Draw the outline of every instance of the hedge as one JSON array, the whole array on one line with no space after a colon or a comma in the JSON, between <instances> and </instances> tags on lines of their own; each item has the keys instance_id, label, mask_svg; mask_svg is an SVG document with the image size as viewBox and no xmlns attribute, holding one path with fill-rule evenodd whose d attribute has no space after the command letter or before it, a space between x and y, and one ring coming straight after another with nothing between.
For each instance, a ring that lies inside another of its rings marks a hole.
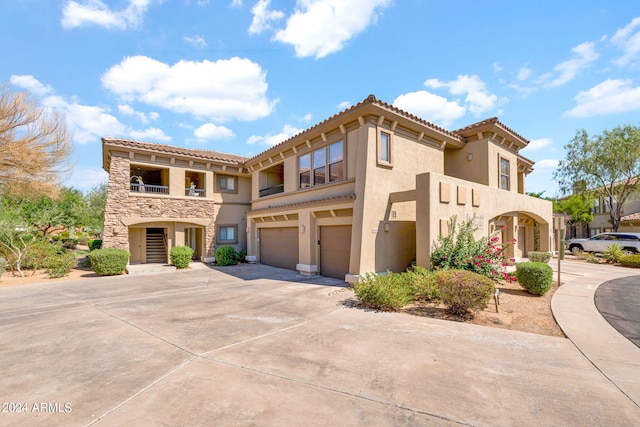
<instances>
[{"instance_id":1,"label":"hedge","mask_svg":"<svg viewBox=\"0 0 640 427\"><path fill-rule=\"evenodd\" d=\"M553 270L548 264L539 262L524 262L516 264L516 277L520 285L530 293L536 295L543 295L551 289L553 277Z\"/></svg>"},{"instance_id":2,"label":"hedge","mask_svg":"<svg viewBox=\"0 0 640 427\"><path fill-rule=\"evenodd\" d=\"M95 239L91 240L88 240L87 245L88 243L89 251L93 251L97 249L101 249L102 245L102 240L100 239Z\"/></svg>"},{"instance_id":3,"label":"hedge","mask_svg":"<svg viewBox=\"0 0 640 427\"><path fill-rule=\"evenodd\" d=\"M230 246L222 246L217 248L215 252L215 261L218 266L227 266L236 265L238 261L237 260L237 256L236 252L234 248Z\"/></svg>"},{"instance_id":4,"label":"hedge","mask_svg":"<svg viewBox=\"0 0 640 427\"><path fill-rule=\"evenodd\" d=\"M194 251L191 247L185 246L174 246L170 251L170 256L171 264L175 266L178 269L183 269L188 267L192 259Z\"/></svg>"},{"instance_id":5,"label":"hedge","mask_svg":"<svg viewBox=\"0 0 640 427\"><path fill-rule=\"evenodd\" d=\"M640 268L640 254L630 254L632 255L628 255L621 257L619 261L622 266L627 267L631 267Z\"/></svg>"},{"instance_id":6,"label":"hedge","mask_svg":"<svg viewBox=\"0 0 640 427\"><path fill-rule=\"evenodd\" d=\"M538 262L547 263L551 258L551 253L549 252L531 251L528 253L528 257L529 261L534 262Z\"/></svg>"},{"instance_id":7,"label":"hedge","mask_svg":"<svg viewBox=\"0 0 640 427\"><path fill-rule=\"evenodd\" d=\"M101 276L116 275L122 274L125 270L128 263L130 253L126 250L115 248L107 248L103 249L98 249L93 251L88 254L90 264L95 273Z\"/></svg>"}]
</instances>

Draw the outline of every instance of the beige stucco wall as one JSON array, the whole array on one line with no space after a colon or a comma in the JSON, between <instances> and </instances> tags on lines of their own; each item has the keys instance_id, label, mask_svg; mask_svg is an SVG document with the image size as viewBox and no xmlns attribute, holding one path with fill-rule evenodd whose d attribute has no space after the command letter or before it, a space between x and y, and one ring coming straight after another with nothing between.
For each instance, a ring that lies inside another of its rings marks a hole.
<instances>
[{"instance_id":1,"label":"beige stucco wall","mask_svg":"<svg viewBox=\"0 0 640 427\"><path fill-rule=\"evenodd\" d=\"M426 267L430 265L430 255L432 244L441 232L447 233L447 226L452 216L456 215L459 221L465 221L475 216L477 225L476 238L485 237L498 230L497 226L504 226L502 235L505 243L519 236L519 219L524 218L532 218L540 223L540 251L551 251L552 204L548 201L455 178L433 173L427 173L416 176L416 192L417 220L416 224L417 242L417 264ZM521 255L519 247L516 245L508 248L516 258ZM527 228L527 245L533 245L532 229Z\"/></svg>"},{"instance_id":2,"label":"beige stucco wall","mask_svg":"<svg viewBox=\"0 0 640 427\"><path fill-rule=\"evenodd\" d=\"M425 142L419 142L404 133L391 131L387 124L380 126L375 122L366 124L359 129L356 174L356 198L354 206L350 270L350 274L362 274L368 272L383 272L387 269L397 271L405 269L410 263L415 253L415 216L402 209L404 217L391 218L392 210L389 194L415 190L415 176L426 171L444 173L444 154L440 148ZM392 167L378 164L377 139L381 129L392 135Z\"/></svg>"}]
</instances>

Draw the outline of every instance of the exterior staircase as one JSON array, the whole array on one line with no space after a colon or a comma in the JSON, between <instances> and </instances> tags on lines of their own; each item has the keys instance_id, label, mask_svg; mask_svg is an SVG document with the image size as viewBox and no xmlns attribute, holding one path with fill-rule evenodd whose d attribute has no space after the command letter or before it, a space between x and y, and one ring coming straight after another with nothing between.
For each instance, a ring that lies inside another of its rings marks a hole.
<instances>
[{"instance_id":1,"label":"exterior staircase","mask_svg":"<svg viewBox=\"0 0 640 427\"><path fill-rule=\"evenodd\" d=\"M146 263L156 263L167 264L167 255L163 232L160 228L159 230L147 230L146 239Z\"/></svg>"}]
</instances>

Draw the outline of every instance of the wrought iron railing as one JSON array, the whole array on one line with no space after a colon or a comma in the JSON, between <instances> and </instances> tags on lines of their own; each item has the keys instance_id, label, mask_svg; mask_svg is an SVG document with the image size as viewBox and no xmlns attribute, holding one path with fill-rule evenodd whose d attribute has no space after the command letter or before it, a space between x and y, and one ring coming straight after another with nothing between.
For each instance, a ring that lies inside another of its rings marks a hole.
<instances>
[{"instance_id":1,"label":"wrought iron railing","mask_svg":"<svg viewBox=\"0 0 640 427\"><path fill-rule=\"evenodd\" d=\"M167 186L144 184L130 183L130 191L139 193L162 194L169 194L169 187Z\"/></svg>"},{"instance_id":2,"label":"wrought iron railing","mask_svg":"<svg viewBox=\"0 0 640 427\"><path fill-rule=\"evenodd\" d=\"M185 196L196 197L205 197L206 193L205 194L205 189L185 188Z\"/></svg>"},{"instance_id":3,"label":"wrought iron railing","mask_svg":"<svg viewBox=\"0 0 640 427\"><path fill-rule=\"evenodd\" d=\"M262 188L259 192L259 197L263 197L266 196L280 193L284 192L284 183L279 185L263 189Z\"/></svg>"}]
</instances>

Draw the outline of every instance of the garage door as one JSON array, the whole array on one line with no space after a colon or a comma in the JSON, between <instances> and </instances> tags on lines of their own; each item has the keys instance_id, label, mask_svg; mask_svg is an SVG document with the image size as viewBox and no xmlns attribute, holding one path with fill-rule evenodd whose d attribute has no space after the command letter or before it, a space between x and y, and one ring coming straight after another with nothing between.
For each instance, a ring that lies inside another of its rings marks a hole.
<instances>
[{"instance_id":1,"label":"garage door","mask_svg":"<svg viewBox=\"0 0 640 427\"><path fill-rule=\"evenodd\" d=\"M349 273L351 237L351 224L344 226L326 226L320 227L320 274L325 276L337 278L343 280L345 279L345 275Z\"/></svg>"},{"instance_id":2,"label":"garage door","mask_svg":"<svg viewBox=\"0 0 640 427\"><path fill-rule=\"evenodd\" d=\"M298 227L287 227L285 228L262 228L260 231L260 262L264 264L288 269L295 270L298 262Z\"/></svg>"}]
</instances>

